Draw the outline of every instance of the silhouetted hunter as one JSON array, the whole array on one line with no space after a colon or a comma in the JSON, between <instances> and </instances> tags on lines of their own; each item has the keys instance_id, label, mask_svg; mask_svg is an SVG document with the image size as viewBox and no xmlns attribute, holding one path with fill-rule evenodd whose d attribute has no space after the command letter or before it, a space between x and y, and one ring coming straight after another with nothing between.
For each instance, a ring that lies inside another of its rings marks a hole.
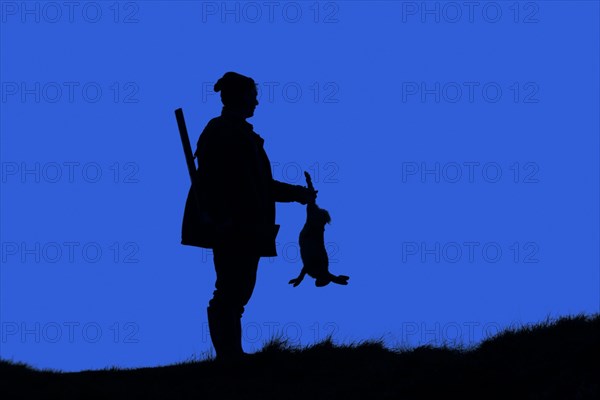
<instances>
[{"instance_id":1,"label":"silhouetted hunter","mask_svg":"<svg viewBox=\"0 0 600 400\"><path fill-rule=\"evenodd\" d=\"M276 256L275 241L279 228L275 222L276 202L297 202L304 204L315 200L317 192L300 185L293 185L274 180L269 159L263 147L264 139L253 131L253 125L245 120L252 116L258 103L256 85L253 79L233 72L227 72L214 84L214 91L220 92L223 105L221 115L209 121L199 138L195 155L199 162L194 183L201 197L196 201L194 192L190 189L186 202L182 226L182 244L213 249L213 257L216 274L216 288L207 308L210 335L218 359L238 359L243 355L241 317L254 289L260 256Z\"/></svg>"}]
</instances>

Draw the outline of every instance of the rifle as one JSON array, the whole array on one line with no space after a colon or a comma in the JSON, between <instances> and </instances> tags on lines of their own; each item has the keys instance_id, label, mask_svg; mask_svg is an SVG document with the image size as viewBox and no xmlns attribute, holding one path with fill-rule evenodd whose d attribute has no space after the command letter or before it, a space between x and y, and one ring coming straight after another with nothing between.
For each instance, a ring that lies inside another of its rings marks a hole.
<instances>
[{"instance_id":1,"label":"rifle","mask_svg":"<svg viewBox=\"0 0 600 400\"><path fill-rule=\"evenodd\" d=\"M187 166L191 181L192 186L194 186L194 180L197 168L194 160L195 156L193 155L191 147L187 129L184 117L182 108L175 109L175 114L178 126L182 144Z\"/></svg>"}]
</instances>

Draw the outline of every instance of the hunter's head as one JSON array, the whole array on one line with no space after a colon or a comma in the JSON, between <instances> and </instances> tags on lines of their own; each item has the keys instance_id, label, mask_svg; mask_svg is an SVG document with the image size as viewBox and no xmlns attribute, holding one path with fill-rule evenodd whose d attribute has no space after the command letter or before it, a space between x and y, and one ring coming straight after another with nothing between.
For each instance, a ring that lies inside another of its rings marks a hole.
<instances>
[{"instance_id":1,"label":"hunter's head","mask_svg":"<svg viewBox=\"0 0 600 400\"><path fill-rule=\"evenodd\" d=\"M244 118L253 117L254 110L258 104L257 96L258 94L255 82L252 78L233 72L227 72L218 80L214 86L214 92L221 92L221 100L225 109Z\"/></svg>"}]
</instances>

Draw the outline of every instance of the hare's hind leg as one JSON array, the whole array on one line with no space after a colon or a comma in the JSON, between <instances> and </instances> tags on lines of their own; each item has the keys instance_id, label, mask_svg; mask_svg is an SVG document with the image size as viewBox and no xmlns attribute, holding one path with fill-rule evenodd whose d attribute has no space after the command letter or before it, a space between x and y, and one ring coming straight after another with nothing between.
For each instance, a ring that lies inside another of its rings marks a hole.
<instances>
[{"instance_id":1,"label":"hare's hind leg","mask_svg":"<svg viewBox=\"0 0 600 400\"><path fill-rule=\"evenodd\" d=\"M339 276L332 275L331 280L333 282L337 284L343 285L347 285L348 283L349 276L341 275L337 275Z\"/></svg>"},{"instance_id":2,"label":"hare's hind leg","mask_svg":"<svg viewBox=\"0 0 600 400\"><path fill-rule=\"evenodd\" d=\"M289 283L289 284L293 284L294 287L296 287L301 283L304 278L306 274L306 272L304 268L302 268L301 272L298 277L290 280Z\"/></svg>"}]
</instances>

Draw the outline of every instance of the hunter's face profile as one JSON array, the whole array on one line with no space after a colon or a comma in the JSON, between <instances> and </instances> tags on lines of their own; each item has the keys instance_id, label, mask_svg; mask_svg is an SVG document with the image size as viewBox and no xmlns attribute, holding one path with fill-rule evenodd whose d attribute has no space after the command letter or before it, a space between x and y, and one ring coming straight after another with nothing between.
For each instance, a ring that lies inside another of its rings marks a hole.
<instances>
[{"instance_id":1,"label":"hunter's face profile","mask_svg":"<svg viewBox=\"0 0 600 400\"><path fill-rule=\"evenodd\" d=\"M255 87L251 88L251 89L244 93L240 102L240 111L244 118L248 118L254 116L254 111L256 107L259 103L257 99L257 95L258 95L257 91Z\"/></svg>"}]
</instances>

